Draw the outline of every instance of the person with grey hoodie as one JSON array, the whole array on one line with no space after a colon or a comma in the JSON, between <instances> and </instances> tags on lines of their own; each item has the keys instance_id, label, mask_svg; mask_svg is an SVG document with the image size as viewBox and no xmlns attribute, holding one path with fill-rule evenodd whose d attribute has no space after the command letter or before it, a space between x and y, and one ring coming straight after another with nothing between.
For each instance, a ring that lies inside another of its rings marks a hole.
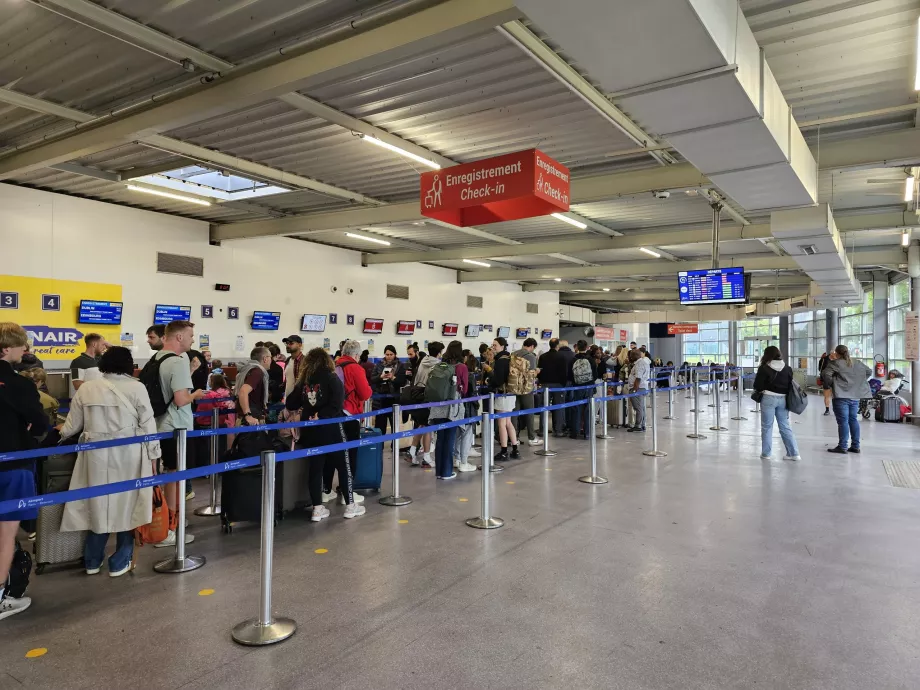
<instances>
[{"instance_id":1,"label":"person with grey hoodie","mask_svg":"<svg viewBox=\"0 0 920 690\"><path fill-rule=\"evenodd\" d=\"M782 359L782 354L777 346L769 346L765 350L753 384L755 393L761 393L761 435L762 445L761 460L770 460L772 452L772 438L774 419L778 425L781 438L785 446L786 452L785 461L796 461L800 459L796 441L789 422L789 414L786 404L786 396L792 384L793 376L792 369Z\"/></svg>"},{"instance_id":2,"label":"person with grey hoodie","mask_svg":"<svg viewBox=\"0 0 920 690\"><path fill-rule=\"evenodd\" d=\"M832 405L838 428L838 443L836 447L830 448L828 452L839 454L860 453L860 429L858 409L860 399L873 397L867 381L872 375L872 370L861 361L851 359L848 348L844 345L838 345L834 351L834 355L822 371L822 378L825 385L829 385L833 394Z\"/></svg>"}]
</instances>

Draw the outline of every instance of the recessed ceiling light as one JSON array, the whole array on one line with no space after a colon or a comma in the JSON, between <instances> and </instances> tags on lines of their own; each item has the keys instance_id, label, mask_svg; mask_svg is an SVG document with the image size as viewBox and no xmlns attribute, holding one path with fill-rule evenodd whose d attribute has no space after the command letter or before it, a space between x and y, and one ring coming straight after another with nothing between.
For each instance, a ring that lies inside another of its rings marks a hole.
<instances>
[{"instance_id":1,"label":"recessed ceiling light","mask_svg":"<svg viewBox=\"0 0 920 690\"><path fill-rule=\"evenodd\" d=\"M581 229L586 229L588 225L579 221L559 213L552 213L551 216L552 217Z\"/></svg>"},{"instance_id":2,"label":"recessed ceiling light","mask_svg":"<svg viewBox=\"0 0 920 690\"><path fill-rule=\"evenodd\" d=\"M382 245L389 246L392 244L388 241L380 239L361 235L348 232L346 232L345 235L351 238L358 239Z\"/></svg>"},{"instance_id":3,"label":"recessed ceiling light","mask_svg":"<svg viewBox=\"0 0 920 690\"><path fill-rule=\"evenodd\" d=\"M609 292L610 290L610 288L603 288L604 293L605 292Z\"/></svg>"},{"instance_id":4,"label":"recessed ceiling light","mask_svg":"<svg viewBox=\"0 0 920 690\"><path fill-rule=\"evenodd\" d=\"M435 162L413 153L368 135L360 137L366 141L393 152L416 161L434 169L440 169L441 165Z\"/></svg>"},{"instance_id":5,"label":"recessed ceiling light","mask_svg":"<svg viewBox=\"0 0 920 690\"><path fill-rule=\"evenodd\" d=\"M490 264L485 262L477 261L478 260L463 259L463 262L466 263L487 268L492 266Z\"/></svg>"},{"instance_id":6,"label":"recessed ceiling light","mask_svg":"<svg viewBox=\"0 0 920 690\"><path fill-rule=\"evenodd\" d=\"M563 280L560 278L554 278L554 281L556 282L560 282Z\"/></svg>"},{"instance_id":7,"label":"recessed ceiling light","mask_svg":"<svg viewBox=\"0 0 920 690\"><path fill-rule=\"evenodd\" d=\"M639 250L655 258L660 258L661 254L659 253L644 247L639 247Z\"/></svg>"},{"instance_id":8,"label":"recessed ceiling light","mask_svg":"<svg viewBox=\"0 0 920 690\"><path fill-rule=\"evenodd\" d=\"M915 177L911 175L906 178L905 183L905 188L904 201L909 204L914 199L915 181Z\"/></svg>"},{"instance_id":9,"label":"recessed ceiling light","mask_svg":"<svg viewBox=\"0 0 920 690\"><path fill-rule=\"evenodd\" d=\"M211 203L203 200L163 191L151 189L134 185L125 185L129 190L143 193L172 199L203 206L210 206Z\"/></svg>"}]
</instances>

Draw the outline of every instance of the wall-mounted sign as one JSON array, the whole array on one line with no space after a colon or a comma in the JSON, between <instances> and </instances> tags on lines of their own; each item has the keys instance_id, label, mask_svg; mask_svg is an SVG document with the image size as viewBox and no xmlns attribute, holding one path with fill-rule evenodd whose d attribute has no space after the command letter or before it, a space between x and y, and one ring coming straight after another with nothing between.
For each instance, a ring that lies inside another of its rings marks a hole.
<instances>
[{"instance_id":1,"label":"wall-mounted sign","mask_svg":"<svg viewBox=\"0 0 920 690\"><path fill-rule=\"evenodd\" d=\"M619 340L625 343L627 340L629 336L628 330L624 329L620 329L619 332Z\"/></svg>"},{"instance_id":2,"label":"wall-mounted sign","mask_svg":"<svg viewBox=\"0 0 920 690\"><path fill-rule=\"evenodd\" d=\"M348 313L347 318L347 325L354 325L355 323L355 319L354 315Z\"/></svg>"},{"instance_id":3,"label":"wall-mounted sign","mask_svg":"<svg viewBox=\"0 0 920 690\"><path fill-rule=\"evenodd\" d=\"M330 313L329 316L329 321L330 325L336 325L337 323L337 314L335 313Z\"/></svg>"},{"instance_id":4,"label":"wall-mounted sign","mask_svg":"<svg viewBox=\"0 0 920 690\"><path fill-rule=\"evenodd\" d=\"M239 307L228 307L227 313L228 319L239 319Z\"/></svg>"},{"instance_id":5,"label":"wall-mounted sign","mask_svg":"<svg viewBox=\"0 0 920 690\"><path fill-rule=\"evenodd\" d=\"M570 194L570 174L567 168L538 150L531 149L424 173L420 177L420 202L422 215L463 227L541 216L569 210Z\"/></svg>"},{"instance_id":6,"label":"wall-mounted sign","mask_svg":"<svg viewBox=\"0 0 920 690\"><path fill-rule=\"evenodd\" d=\"M201 310L201 318L213 318L213 305L202 305Z\"/></svg>"},{"instance_id":7,"label":"wall-mounted sign","mask_svg":"<svg viewBox=\"0 0 920 690\"><path fill-rule=\"evenodd\" d=\"M696 334L699 330L698 324L667 324L667 332L669 335L686 334Z\"/></svg>"},{"instance_id":8,"label":"wall-mounted sign","mask_svg":"<svg viewBox=\"0 0 920 690\"><path fill-rule=\"evenodd\" d=\"M594 337L595 341L610 341L614 340L614 327L595 326L594 331Z\"/></svg>"},{"instance_id":9,"label":"wall-mounted sign","mask_svg":"<svg viewBox=\"0 0 920 690\"><path fill-rule=\"evenodd\" d=\"M920 312L916 311L908 311L905 315L905 326L904 343L905 359L909 361L916 361L920 360Z\"/></svg>"},{"instance_id":10,"label":"wall-mounted sign","mask_svg":"<svg viewBox=\"0 0 920 690\"><path fill-rule=\"evenodd\" d=\"M52 294L42 294L42 311L60 311L61 299L60 295Z\"/></svg>"}]
</instances>

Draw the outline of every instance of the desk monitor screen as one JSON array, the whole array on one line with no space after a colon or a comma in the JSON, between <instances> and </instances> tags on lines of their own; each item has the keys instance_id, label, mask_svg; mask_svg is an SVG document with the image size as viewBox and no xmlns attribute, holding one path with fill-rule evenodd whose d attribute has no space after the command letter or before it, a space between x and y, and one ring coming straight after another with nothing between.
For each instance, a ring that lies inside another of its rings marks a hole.
<instances>
[{"instance_id":1,"label":"desk monitor screen","mask_svg":"<svg viewBox=\"0 0 920 690\"><path fill-rule=\"evenodd\" d=\"M281 312L255 311L252 317L251 326L252 330L267 331L275 331L279 329Z\"/></svg>"},{"instance_id":2,"label":"desk monitor screen","mask_svg":"<svg viewBox=\"0 0 920 690\"><path fill-rule=\"evenodd\" d=\"M744 269L740 267L689 271L682 271L678 273L679 296L681 305L726 304L745 303L747 298L745 287Z\"/></svg>"},{"instance_id":3,"label":"desk monitor screen","mask_svg":"<svg viewBox=\"0 0 920 690\"><path fill-rule=\"evenodd\" d=\"M542 330L541 333L541 339L546 340L548 340L552 338L552 330L546 329L548 330Z\"/></svg>"},{"instance_id":4,"label":"desk monitor screen","mask_svg":"<svg viewBox=\"0 0 920 690\"><path fill-rule=\"evenodd\" d=\"M304 314L302 318L301 332L324 332L327 318L325 314L320 315L314 314Z\"/></svg>"},{"instance_id":5,"label":"desk monitor screen","mask_svg":"<svg viewBox=\"0 0 920 690\"><path fill-rule=\"evenodd\" d=\"M530 328L516 328L516 338L525 338L529 337L530 333Z\"/></svg>"},{"instance_id":6,"label":"desk monitor screen","mask_svg":"<svg viewBox=\"0 0 920 690\"><path fill-rule=\"evenodd\" d=\"M121 325L123 304L124 303L120 302L89 300L81 300L79 307L78 319L78 323L83 324L112 325Z\"/></svg>"},{"instance_id":7,"label":"desk monitor screen","mask_svg":"<svg viewBox=\"0 0 920 690\"><path fill-rule=\"evenodd\" d=\"M363 331L364 334L381 334L383 327L383 319L371 318L365 318L364 322Z\"/></svg>"},{"instance_id":8,"label":"desk monitor screen","mask_svg":"<svg viewBox=\"0 0 920 690\"><path fill-rule=\"evenodd\" d=\"M510 335L510 326L498 326L497 333L496 337L501 337L508 338Z\"/></svg>"},{"instance_id":9,"label":"desk monitor screen","mask_svg":"<svg viewBox=\"0 0 920 690\"><path fill-rule=\"evenodd\" d=\"M416 327L416 320L401 320L398 321L396 334L408 336L413 335Z\"/></svg>"},{"instance_id":10,"label":"desk monitor screen","mask_svg":"<svg viewBox=\"0 0 920 690\"><path fill-rule=\"evenodd\" d=\"M478 324L471 324L466 326L465 333L465 337L472 338L479 337L481 330L481 326Z\"/></svg>"},{"instance_id":11,"label":"desk monitor screen","mask_svg":"<svg viewBox=\"0 0 920 690\"><path fill-rule=\"evenodd\" d=\"M158 304L155 307L154 325L164 324L165 325L173 321L190 320L191 312L191 306L166 305Z\"/></svg>"},{"instance_id":12,"label":"desk monitor screen","mask_svg":"<svg viewBox=\"0 0 920 690\"><path fill-rule=\"evenodd\" d=\"M446 323L442 325L442 336L449 337L453 337L457 336L459 329L459 325L455 323Z\"/></svg>"}]
</instances>

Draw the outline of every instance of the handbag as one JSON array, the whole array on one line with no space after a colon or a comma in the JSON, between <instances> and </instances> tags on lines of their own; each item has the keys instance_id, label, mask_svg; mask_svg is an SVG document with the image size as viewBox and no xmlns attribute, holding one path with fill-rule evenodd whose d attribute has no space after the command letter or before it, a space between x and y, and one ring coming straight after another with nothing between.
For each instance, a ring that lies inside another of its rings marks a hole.
<instances>
[{"instance_id":1,"label":"handbag","mask_svg":"<svg viewBox=\"0 0 920 690\"><path fill-rule=\"evenodd\" d=\"M806 394L795 380L792 379L789 390L786 395L786 406L789 411L797 415L801 415L807 408L808 402Z\"/></svg>"},{"instance_id":2,"label":"handbag","mask_svg":"<svg viewBox=\"0 0 920 690\"><path fill-rule=\"evenodd\" d=\"M153 486L153 509L151 522L135 529L135 543L139 547L149 543L159 543L167 538L170 527L170 514L160 485Z\"/></svg>"},{"instance_id":3,"label":"handbag","mask_svg":"<svg viewBox=\"0 0 920 690\"><path fill-rule=\"evenodd\" d=\"M751 399L756 403L761 404L765 393L763 390L759 391L755 390L751 395ZM779 372L774 372L773 376L770 381L770 384L772 384Z\"/></svg>"}]
</instances>

